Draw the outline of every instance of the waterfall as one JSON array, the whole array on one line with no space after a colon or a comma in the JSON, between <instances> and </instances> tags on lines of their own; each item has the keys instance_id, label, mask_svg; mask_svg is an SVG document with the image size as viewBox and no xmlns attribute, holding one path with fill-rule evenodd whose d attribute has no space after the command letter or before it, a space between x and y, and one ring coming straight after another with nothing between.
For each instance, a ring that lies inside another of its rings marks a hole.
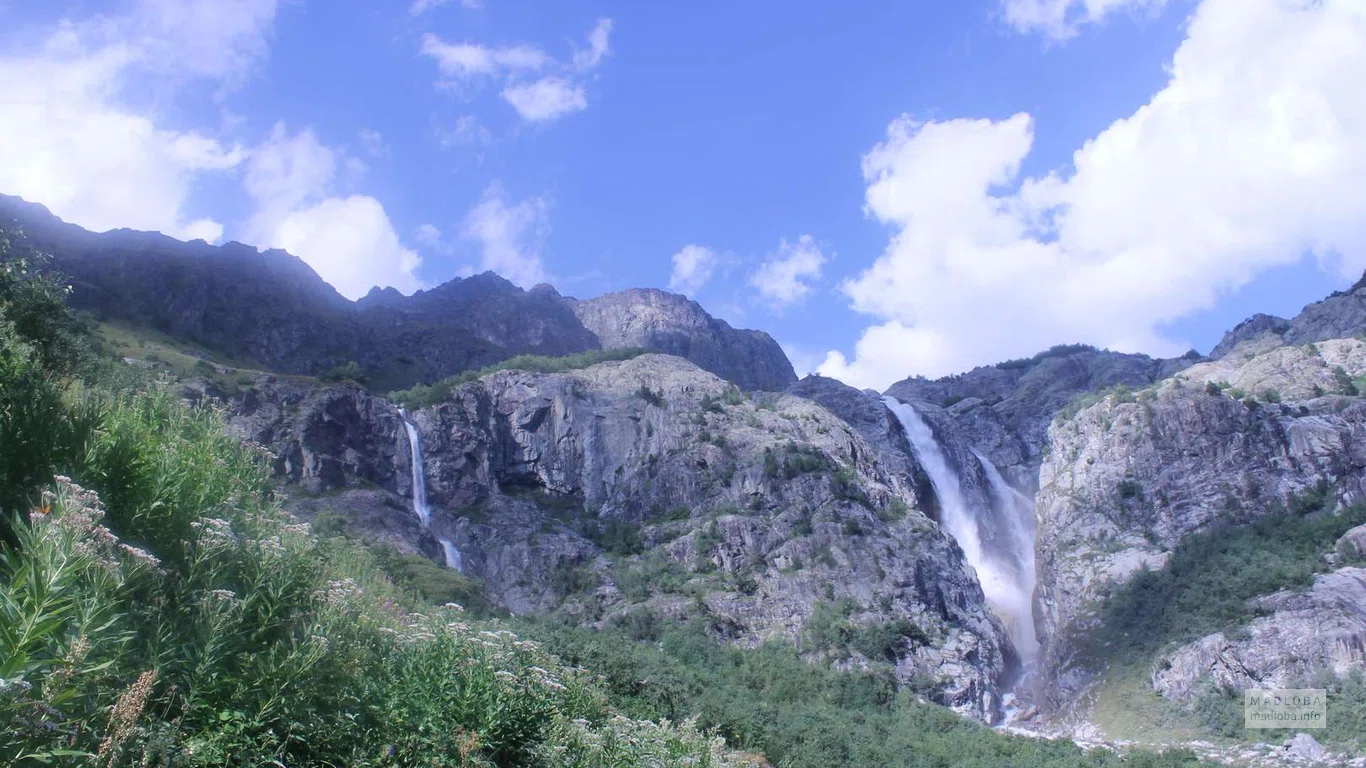
<instances>
[{"instance_id":1,"label":"waterfall","mask_svg":"<svg viewBox=\"0 0 1366 768\"><path fill-rule=\"evenodd\" d=\"M1014 559L1022 593L1025 599L1025 615L1019 618L1019 625L1014 634L1015 645L1027 665L1037 657L1039 645L1032 617L1032 601L1036 581L1034 548L1035 526L1033 501L1008 483L991 460L973 447L972 452L980 464L988 480L1000 515L1004 518L1010 544L1010 554Z\"/></svg>"},{"instance_id":2,"label":"waterfall","mask_svg":"<svg viewBox=\"0 0 1366 768\"><path fill-rule=\"evenodd\" d=\"M940 524L956 540L977 576L989 606L1007 626L1016 649L1027 665L1038 652L1032 615L1033 567L1033 537L1029 527L1008 525L1009 551L989 550L983 543L982 529L994 512L990 509L975 509L967 502L960 479L928 424L914 408L886 395L882 400L898 418L919 462L930 478L940 507ZM1009 487L987 460L982 463L995 494L1002 496L1001 512L1018 521L1021 513L1016 499L997 487L998 479L1002 488ZM1024 550L1028 550L1029 574L1024 573L1020 560Z\"/></svg>"},{"instance_id":3,"label":"waterfall","mask_svg":"<svg viewBox=\"0 0 1366 768\"><path fill-rule=\"evenodd\" d=\"M406 409L400 409L399 414L404 424L411 448L412 481L413 489L413 508L420 521L422 529L430 529L430 510L427 504L425 482L425 470L419 434ZM456 545L448 539L438 537L438 541L442 549L446 567L462 571L462 557Z\"/></svg>"}]
</instances>

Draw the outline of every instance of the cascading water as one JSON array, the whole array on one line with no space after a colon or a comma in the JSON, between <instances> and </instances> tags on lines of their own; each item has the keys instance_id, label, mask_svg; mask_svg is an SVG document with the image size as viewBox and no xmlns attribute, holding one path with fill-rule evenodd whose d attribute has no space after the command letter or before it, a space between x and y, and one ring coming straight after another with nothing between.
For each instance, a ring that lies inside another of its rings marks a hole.
<instances>
[{"instance_id":1,"label":"cascading water","mask_svg":"<svg viewBox=\"0 0 1366 768\"><path fill-rule=\"evenodd\" d=\"M912 406L886 395L884 402L897 417L921 465L929 476L939 503L941 524L957 542L976 573L989 606L1006 624L1016 649L1027 667L1039 651L1032 616L1033 570L1033 545L1032 526L1008 524L1006 528L1008 543L1003 550L989 549L983 544L982 526L992 514L991 509L974 509L966 500L961 481L928 424ZM995 467L978 454L995 494L1002 497L1001 512L1017 522L1022 514L1015 499L996 487L1009 488ZM1023 566L1025 556L1029 566L1026 573Z\"/></svg>"},{"instance_id":2,"label":"cascading water","mask_svg":"<svg viewBox=\"0 0 1366 768\"><path fill-rule=\"evenodd\" d=\"M424 530L430 527L430 510L427 504L425 484L425 470L419 434L406 409L400 409L399 413L405 426L411 449L413 496L413 507ZM448 539L438 537L445 561L447 567L462 571L462 557L456 545Z\"/></svg>"},{"instance_id":3,"label":"cascading water","mask_svg":"<svg viewBox=\"0 0 1366 768\"><path fill-rule=\"evenodd\" d=\"M1013 556L1025 603L1025 614L1020 620L1012 638L1026 665L1035 660L1040 649L1032 616L1032 599L1036 581L1034 547L1035 531L1034 508L1032 500L1009 484L991 460L973 447L972 452L980 464L988 480L1000 514L1004 520L1011 548L1008 554Z\"/></svg>"}]
</instances>

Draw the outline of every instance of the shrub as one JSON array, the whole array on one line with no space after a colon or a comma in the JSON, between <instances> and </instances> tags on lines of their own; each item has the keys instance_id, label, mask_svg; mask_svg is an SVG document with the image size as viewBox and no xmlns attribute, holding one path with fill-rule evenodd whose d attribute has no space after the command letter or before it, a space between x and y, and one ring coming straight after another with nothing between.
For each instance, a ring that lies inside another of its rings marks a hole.
<instances>
[{"instance_id":1,"label":"shrub","mask_svg":"<svg viewBox=\"0 0 1366 768\"><path fill-rule=\"evenodd\" d=\"M650 405L657 408L665 408L666 402L662 392L657 392L642 384L637 391L636 396Z\"/></svg>"},{"instance_id":2,"label":"shrub","mask_svg":"<svg viewBox=\"0 0 1366 768\"><path fill-rule=\"evenodd\" d=\"M317 375L320 380L326 382L352 381L358 384L364 384L367 378L364 369L354 361L349 361L343 364L325 370Z\"/></svg>"},{"instance_id":3,"label":"shrub","mask_svg":"<svg viewBox=\"0 0 1366 768\"><path fill-rule=\"evenodd\" d=\"M541 374L557 373L586 368L603 362L628 360L646 354L648 350L633 348L629 349L594 350L563 356L518 355L492 365L451 376L431 384L420 384L405 390L389 392L389 398L409 408L422 408L447 400L455 388L504 370L518 370ZM650 402L658 407L663 407L662 394L658 403Z\"/></svg>"}]
</instances>

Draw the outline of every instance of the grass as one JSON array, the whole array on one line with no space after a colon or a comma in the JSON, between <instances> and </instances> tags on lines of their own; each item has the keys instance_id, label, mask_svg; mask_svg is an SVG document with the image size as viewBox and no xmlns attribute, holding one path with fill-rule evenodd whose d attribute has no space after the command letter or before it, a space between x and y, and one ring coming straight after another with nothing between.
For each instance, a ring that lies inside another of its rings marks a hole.
<instances>
[{"instance_id":1,"label":"grass","mask_svg":"<svg viewBox=\"0 0 1366 768\"><path fill-rule=\"evenodd\" d=\"M627 360L646 354L649 350L631 349L591 350L586 352L556 357L529 355L519 355L493 365L448 377L432 384L418 385L408 389L391 392L387 397L410 408L420 408L430 406L448 399L455 388L500 371L509 370L519 370L537 373L555 373L585 368L602 362Z\"/></svg>"}]
</instances>

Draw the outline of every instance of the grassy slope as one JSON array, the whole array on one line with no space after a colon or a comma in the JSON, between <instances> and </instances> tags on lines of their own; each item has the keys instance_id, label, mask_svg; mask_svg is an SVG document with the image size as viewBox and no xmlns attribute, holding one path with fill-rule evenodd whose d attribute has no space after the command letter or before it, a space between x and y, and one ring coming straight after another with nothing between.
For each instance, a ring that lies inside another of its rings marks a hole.
<instances>
[{"instance_id":1,"label":"grassy slope","mask_svg":"<svg viewBox=\"0 0 1366 768\"><path fill-rule=\"evenodd\" d=\"M1332 500L1323 488L1297 498L1290 507L1246 525L1226 525L1185 538L1162 570L1143 573L1111 595L1102 608L1099 628L1086 652L1094 666L1106 670L1095 693L1091 718L1109 737L1151 744L1200 738L1233 741L1267 741L1291 735L1277 731L1245 731L1241 726L1241 692L1208 690L1189 708L1168 701L1154 692L1147 680L1159 654L1214 632L1233 632L1259 616L1248 600L1284 589L1304 589L1330 567L1324 556L1333 551L1335 541L1350 528L1366 522L1366 506L1355 506L1331 515L1325 508ZM1366 710L1366 695L1353 680L1307 680L1306 687L1336 687L1339 695L1330 698L1329 728L1319 736L1326 742L1350 747L1359 739Z\"/></svg>"}]
</instances>

